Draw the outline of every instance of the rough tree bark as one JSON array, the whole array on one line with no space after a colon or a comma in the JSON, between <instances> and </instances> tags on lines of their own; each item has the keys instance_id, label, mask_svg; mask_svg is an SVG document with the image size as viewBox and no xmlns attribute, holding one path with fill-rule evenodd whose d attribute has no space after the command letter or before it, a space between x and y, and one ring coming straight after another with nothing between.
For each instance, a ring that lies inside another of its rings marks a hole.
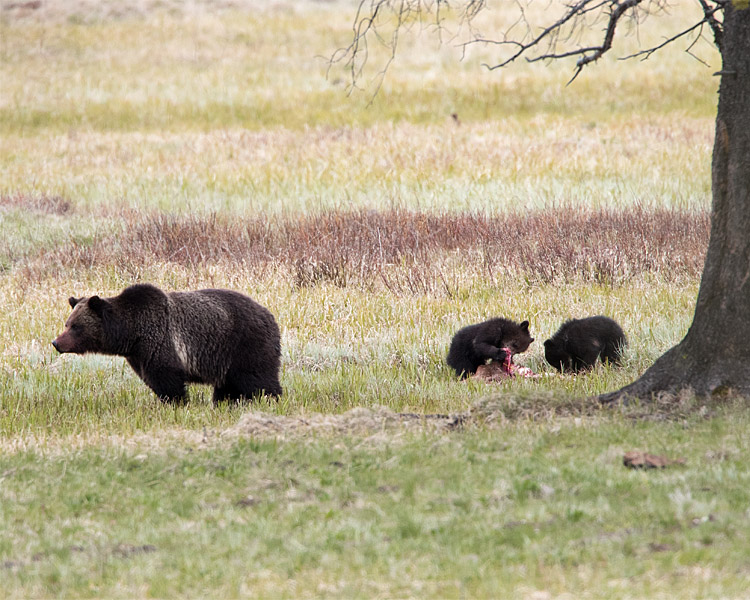
<instances>
[{"instance_id":1,"label":"rough tree bark","mask_svg":"<svg viewBox=\"0 0 750 600\"><path fill-rule=\"evenodd\" d=\"M703 396L734 390L744 396L750 397L750 8L738 9L728 3L724 9L723 31L721 47L722 65L712 167L712 207L710 239L692 325L683 340L657 360L638 380L620 390L599 397L604 402L630 397L647 399L660 392L673 392L690 387L697 394Z\"/></svg>"}]
</instances>

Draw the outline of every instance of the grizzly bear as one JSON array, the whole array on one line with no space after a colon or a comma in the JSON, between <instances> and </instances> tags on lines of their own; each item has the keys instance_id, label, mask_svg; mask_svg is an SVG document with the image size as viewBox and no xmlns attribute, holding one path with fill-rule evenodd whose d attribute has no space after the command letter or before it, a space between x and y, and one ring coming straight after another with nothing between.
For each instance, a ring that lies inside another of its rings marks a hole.
<instances>
[{"instance_id":1,"label":"grizzly bear","mask_svg":"<svg viewBox=\"0 0 750 600\"><path fill-rule=\"evenodd\" d=\"M484 364L489 359L503 363L515 354L526 351L534 339L529 332L529 321L524 321L518 324L510 320L498 317L476 324L469 325L459 330L453 337L447 358L448 365L453 368L459 377L464 378L475 373L480 365Z\"/></svg>"},{"instance_id":2,"label":"grizzly bear","mask_svg":"<svg viewBox=\"0 0 750 600\"><path fill-rule=\"evenodd\" d=\"M604 316L593 316L586 318L569 320L562 324L556 333L549 339L544 342L546 361L559 371L572 372L574 373L593 368L598 357L603 363L618 364L620 360L622 351L627 344L627 339L620 325L611 318Z\"/></svg>"},{"instance_id":3,"label":"grizzly bear","mask_svg":"<svg viewBox=\"0 0 750 600\"><path fill-rule=\"evenodd\" d=\"M247 296L234 291L221 289L166 293L151 284L137 284L126 288L119 295L109 298L95 296L68 299L73 311L66 322L64 331L51 344L61 353L97 353L124 357L137 374L159 398L172 402L186 401L186 383L204 383L214 386L213 401L248 399L262 393L278 397L282 392L279 377L281 347L279 328L272 314L265 308Z\"/></svg>"}]
</instances>

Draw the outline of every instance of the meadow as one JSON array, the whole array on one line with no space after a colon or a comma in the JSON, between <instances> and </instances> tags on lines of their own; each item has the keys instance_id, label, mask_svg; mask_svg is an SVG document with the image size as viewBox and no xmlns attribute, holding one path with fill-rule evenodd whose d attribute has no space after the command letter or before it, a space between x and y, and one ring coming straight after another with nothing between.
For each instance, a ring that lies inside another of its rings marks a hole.
<instances>
[{"instance_id":1,"label":"meadow","mask_svg":"<svg viewBox=\"0 0 750 600\"><path fill-rule=\"evenodd\" d=\"M458 36L441 44L426 25L403 36L397 57L382 81L377 47L356 89L344 64L328 61L347 42L356 5L352 2L138 1L50 1L3 3L0 15L0 593L5 598L52 597L745 597L750 586L747 409L743 398L664 397L650 403L602 409L592 397L629 383L685 334L690 324L709 233L711 156L719 55L704 41L692 49L708 67L675 45L642 62L604 58L566 87L573 66L520 64L490 73L480 63L493 59L493 48L460 49ZM186 406L161 404L119 357L57 355L50 344L69 314L68 296L113 295L129 284L148 281L170 290L227 287L249 294L274 313L282 331L282 399L214 406L207 388L193 385ZM451 335L461 326L496 315L529 320L536 342L516 360L542 376L491 383L457 380L444 362ZM581 376L559 376L544 360L542 343L567 318L606 313L620 321L630 340L621 367L600 366ZM621 44L623 55L689 22L696 7L682 1L665 17L636 22ZM621 457L634 449L685 460L659 471L626 470ZM497 8L480 25L500 31L510 23L506 8Z\"/></svg>"}]
</instances>

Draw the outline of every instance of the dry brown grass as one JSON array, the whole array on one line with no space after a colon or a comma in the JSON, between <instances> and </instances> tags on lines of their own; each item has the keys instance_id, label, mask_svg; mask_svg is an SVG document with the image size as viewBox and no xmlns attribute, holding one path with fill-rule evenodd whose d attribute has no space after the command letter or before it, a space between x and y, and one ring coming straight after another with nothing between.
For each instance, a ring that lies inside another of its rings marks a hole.
<instances>
[{"instance_id":1,"label":"dry brown grass","mask_svg":"<svg viewBox=\"0 0 750 600\"><path fill-rule=\"evenodd\" d=\"M466 413L448 414L433 414L421 415L413 413L398 413L384 407L369 408L359 407L342 414L335 415L318 413L301 416L286 416L252 412L245 413L237 424L222 432L221 438L228 440L244 437L256 438L271 437L281 438L310 435L363 436L377 436L385 433L390 441L397 432L418 431L446 432L462 428L468 417Z\"/></svg>"},{"instance_id":2,"label":"dry brown grass","mask_svg":"<svg viewBox=\"0 0 750 600\"><path fill-rule=\"evenodd\" d=\"M691 419L709 419L722 413L741 410L746 400L733 392L711 397L698 397L687 387L676 394L662 393L655 396L648 402L634 401L603 405L596 397L561 396L548 391L536 391L524 396L515 396L505 393L490 394L473 403L468 412L451 416L455 417L463 416L462 424L489 426L511 422L536 422L551 421L562 418L588 419L619 415L630 421L668 421L685 422Z\"/></svg>"},{"instance_id":3,"label":"dry brown grass","mask_svg":"<svg viewBox=\"0 0 750 600\"><path fill-rule=\"evenodd\" d=\"M558 422L562 419L577 419L582 424L619 416L628 421L683 422L713 418L723 413L741 410L745 399L732 394L710 398L698 398L689 390L684 390L678 395L660 395L647 404L634 403L603 406L595 398L559 397L552 393L539 391L525 396L502 393L490 394L476 401L465 411L446 413L421 414L394 411L384 406L358 407L339 414L312 412L295 415L281 415L255 410L245 412L236 423L228 427L198 430L177 427L143 433L124 435L101 432L87 434L61 435L48 434L17 436L0 441L0 449L7 453L34 451L50 456L94 446L115 447L132 452L157 452L182 449L187 452L197 448L215 447L241 439L305 439L355 437L365 439L369 442L394 444L411 433L449 434L454 432L530 423Z\"/></svg>"},{"instance_id":4,"label":"dry brown grass","mask_svg":"<svg viewBox=\"0 0 750 600\"><path fill-rule=\"evenodd\" d=\"M668 281L699 277L702 269L709 230L709 214L666 209L648 210L637 208L619 211L568 208L525 214L426 214L406 210L329 212L293 220L271 217L232 220L224 216L172 216L163 214L121 213L122 226L117 233L103 235L86 244L74 241L37 256L26 265L30 275L40 271L114 266L127 271L159 263L194 268L214 264L253 272L273 264L287 267L297 287L329 282L341 287L352 286L368 289L380 283L396 291L421 292L442 287L446 261L459 261L490 277L508 274L522 276L535 283L582 281L616 285L637 276L655 275Z\"/></svg>"},{"instance_id":5,"label":"dry brown grass","mask_svg":"<svg viewBox=\"0 0 750 600\"><path fill-rule=\"evenodd\" d=\"M13 0L3 3L0 8L5 18L12 21L53 22L95 23L101 21L132 19L142 19L154 14L163 13L182 16L197 16L235 10L254 10L283 9L283 4L276 2L253 3L246 0L230 0L208 1L202 0L187 2L176 0L132 0L125 2L106 0Z\"/></svg>"},{"instance_id":6,"label":"dry brown grass","mask_svg":"<svg viewBox=\"0 0 750 600\"><path fill-rule=\"evenodd\" d=\"M5 209L11 209L36 212L48 214L63 215L67 214L72 211L73 206L71 202L62 196L34 195L17 193L12 195L0 195L0 210Z\"/></svg>"}]
</instances>

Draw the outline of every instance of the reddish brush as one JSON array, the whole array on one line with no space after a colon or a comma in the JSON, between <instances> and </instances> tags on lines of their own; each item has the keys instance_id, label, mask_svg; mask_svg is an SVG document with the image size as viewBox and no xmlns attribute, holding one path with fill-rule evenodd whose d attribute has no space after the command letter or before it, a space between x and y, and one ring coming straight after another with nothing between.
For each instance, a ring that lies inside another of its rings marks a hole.
<instances>
[{"instance_id":1,"label":"reddish brush","mask_svg":"<svg viewBox=\"0 0 750 600\"><path fill-rule=\"evenodd\" d=\"M121 232L84 246L74 241L37 259L56 267L113 265L131 269L161 261L189 266L228 263L235 269L263 269L272 264L289 264L299 287L329 282L342 287L352 285L366 288L382 284L395 292L425 293L449 288L444 275L445 259L459 252L463 263L476 270L479 277L518 273L530 281L563 283L583 280L615 285L645 274L655 274L669 281L684 277L697 278L702 271L709 231L709 213L636 208L619 211L566 208L540 212L494 215L467 213L428 214L406 210L330 212L289 220L262 216L243 220L220 216L176 216L129 213L114 215L122 220Z\"/></svg>"}]
</instances>

